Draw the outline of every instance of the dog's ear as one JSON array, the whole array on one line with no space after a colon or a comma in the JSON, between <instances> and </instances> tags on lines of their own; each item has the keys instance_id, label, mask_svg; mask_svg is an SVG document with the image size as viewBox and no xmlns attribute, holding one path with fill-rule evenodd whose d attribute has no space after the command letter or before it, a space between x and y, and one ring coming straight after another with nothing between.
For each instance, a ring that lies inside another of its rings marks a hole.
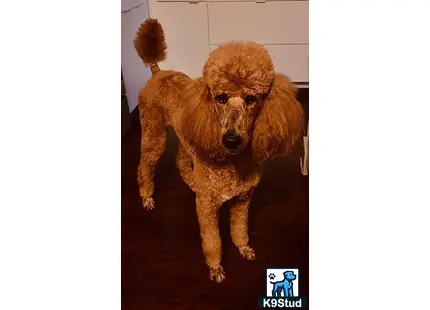
<instances>
[{"instance_id":1,"label":"dog's ear","mask_svg":"<svg viewBox=\"0 0 430 310\"><path fill-rule=\"evenodd\" d=\"M220 148L220 125L218 121L216 108L211 99L210 89L202 77L195 80L186 87L181 96L181 102L184 106L181 119L181 129L184 137L192 148L201 156L206 156L211 158L215 158L222 148Z\"/></svg>"},{"instance_id":2,"label":"dog's ear","mask_svg":"<svg viewBox=\"0 0 430 310\"><path fill-rule=\"evenodd\" d=\"M280 74L276 74L269 93L262 104L263 105L255 123L252 139L252 147L255 160L261 162L279 155L286 155L300 136L303 129L303 125L304 113L301 105L296 98L297 90L293 83L285 76Z\"/></svg>"}]
</instances>

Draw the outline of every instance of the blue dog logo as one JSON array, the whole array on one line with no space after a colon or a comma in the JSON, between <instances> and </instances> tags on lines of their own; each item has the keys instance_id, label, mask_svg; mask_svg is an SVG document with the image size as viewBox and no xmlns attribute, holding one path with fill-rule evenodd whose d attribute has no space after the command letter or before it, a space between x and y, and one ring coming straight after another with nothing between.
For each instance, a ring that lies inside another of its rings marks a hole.
<instances>
[{"instance_id":1,"label":"blue dog logo","mask_svg":"<svg viewBox=\"0 0 430 310\"><path fill-rule=\"evenodd\" d=\"M296 273L295 275L293 271L289 270L283 273L284 279L280 281L273 282L273 281L276 277L274 273L269 274L270 283L273 285L272 294L273 297L282 297L281 292L283 292L283 296L286 297L293 297L294 295L294 285L293 281L297 279Z\"/></svg>"}]
</instances>

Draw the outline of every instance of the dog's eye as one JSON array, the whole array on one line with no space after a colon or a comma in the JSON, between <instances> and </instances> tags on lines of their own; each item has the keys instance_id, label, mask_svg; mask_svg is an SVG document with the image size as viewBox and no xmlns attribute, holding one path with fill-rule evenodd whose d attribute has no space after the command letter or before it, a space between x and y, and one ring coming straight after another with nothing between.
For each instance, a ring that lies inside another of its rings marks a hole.
<instances>
[{"instance_id":1,"label":"dog's eye","mask_svg":"<svg viewBox=\"0 0 430 310\"><path fill-rule=\"evenodd\" d=\"M218 103L223 104L227 103L228 99L228 98L227 94L223 93L224 94L220 94L215 97L215 99Z\"/></svg>"},{"instance_id":2,"label":"dog's eye","mask_svg":"<svg viewBox=\"0 0 430 310\"><path fill-rule=\"evenodd\" d=\"M251 104L255 102L257 98L255 98L257 97L253 95L249 95L245 97L245 100L246 104Z\"/></svg>"}]
</instances>

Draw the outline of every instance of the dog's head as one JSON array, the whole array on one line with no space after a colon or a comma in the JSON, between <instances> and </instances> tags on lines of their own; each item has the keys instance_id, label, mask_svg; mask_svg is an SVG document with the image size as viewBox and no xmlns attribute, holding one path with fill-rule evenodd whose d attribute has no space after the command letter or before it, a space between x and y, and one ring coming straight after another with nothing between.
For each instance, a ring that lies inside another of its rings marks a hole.
<instances>
[{"instance_id":1,"label":"dog's head","mask_svg":"<svg viewBox=\"0 0 430 310\"><path fill-rule=\"evenodd\" d=\"M294 272L290 271L288 271L284 272L284 274L285 279L286 279L290 281L292 281L296 279L296 274L295 276Z\"/></svg>"},{"instance_id":2,"label":"dog's head","mask_svg":"<svg viewBox=\"0 0 430 310\"><path fill-rule=\"evenodd\" d=\"M252 150L254 159L261 162L277 155L286 153L297 139L302 128L303 111L301 105L296 99L296 89L288 78L275 72L271 57L263 46L252 42L232 42L219 47L210 54L203 70L203 77L196 80L185 90L183 100L186 107L184 114L182 126L185 136L198 152L217 158L222 158L239 154L248 147Z\"/></svg>"}]
</instances>

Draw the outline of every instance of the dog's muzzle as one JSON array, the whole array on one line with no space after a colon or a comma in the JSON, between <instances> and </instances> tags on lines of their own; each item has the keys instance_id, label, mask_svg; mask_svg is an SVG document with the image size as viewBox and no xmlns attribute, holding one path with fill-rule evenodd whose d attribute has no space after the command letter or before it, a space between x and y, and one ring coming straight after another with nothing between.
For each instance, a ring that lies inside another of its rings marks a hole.
<instances>
[{"instance_id":1,"label":"dog's muzzle","mask_svg":"<svg viewBox=\"0 0 430 310\"><path fill-rule=\"evenodd\" d=\"M239 149L242 144L242 137L238 135L233 131L228 131L227 133L222 136L222 143L225 148L231 151L233 151Z\"/></svg>"}]
</instances>

